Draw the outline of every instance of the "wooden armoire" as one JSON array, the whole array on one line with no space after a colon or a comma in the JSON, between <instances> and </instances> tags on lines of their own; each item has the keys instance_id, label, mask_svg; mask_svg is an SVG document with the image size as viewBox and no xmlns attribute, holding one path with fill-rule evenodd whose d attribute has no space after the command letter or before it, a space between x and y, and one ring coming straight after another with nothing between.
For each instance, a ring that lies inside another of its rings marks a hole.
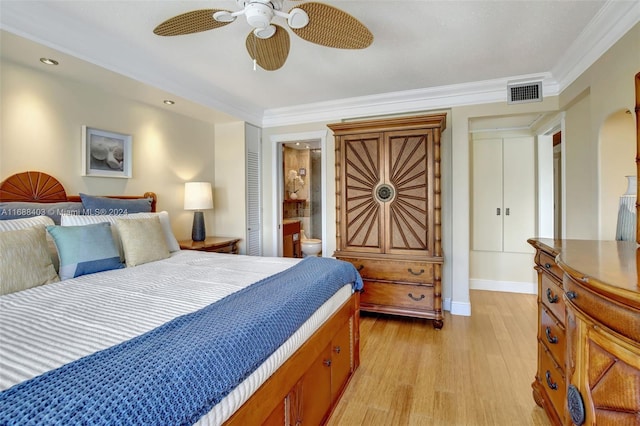
<instances>
[{"instance_id":1,"label":"wooden armoire","mask_svg":"<svg viewBox=\"0 0 640 426\"><path fill-rule=\"evenodd\" d=\"M333 257L353 263L364 279L364 290L361 296L361 310L433 319L433 326L440 329L443 325L441 290L441 277L443 260L441 243L440 136L445 127L446 113L392 118L370 121L345 122L327 125L334 133L336 144L336 167L337 249Z\"/></svg>"}]
</instances>

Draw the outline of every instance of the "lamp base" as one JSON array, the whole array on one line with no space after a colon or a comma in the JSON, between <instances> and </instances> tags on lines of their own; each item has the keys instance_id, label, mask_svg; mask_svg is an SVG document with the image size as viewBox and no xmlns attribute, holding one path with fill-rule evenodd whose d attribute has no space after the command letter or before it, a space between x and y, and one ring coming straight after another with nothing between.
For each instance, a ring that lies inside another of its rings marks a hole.
<instances>
[{"instance_id":1,"label":"lamp base","mask_svg":"<svg viewBox=\"0 0 640 426\"><path fill-rule=\"evenodd\" d=\"M204 241L206 237L205 225L204 220L203 212L201 211L194 212L194 216L192 228L192 241Z\"/></svg>"}]
</instances>

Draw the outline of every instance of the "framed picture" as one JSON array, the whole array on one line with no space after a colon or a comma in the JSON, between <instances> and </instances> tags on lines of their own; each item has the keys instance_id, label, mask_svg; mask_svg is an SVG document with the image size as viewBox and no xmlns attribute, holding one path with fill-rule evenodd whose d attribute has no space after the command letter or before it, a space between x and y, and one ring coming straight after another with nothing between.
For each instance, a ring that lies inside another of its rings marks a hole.
<instances>
[{"instance_id":1,"label":"framed picture","mask_svg":"<svg viewBox=\"0 0 640 426\"><path fill-rule=\"evenodd\" d=\"M82 156L83 176L113 177L122 178L132 178L132 137L129 135L82 126Z\"/></svg>"}]
</instances>

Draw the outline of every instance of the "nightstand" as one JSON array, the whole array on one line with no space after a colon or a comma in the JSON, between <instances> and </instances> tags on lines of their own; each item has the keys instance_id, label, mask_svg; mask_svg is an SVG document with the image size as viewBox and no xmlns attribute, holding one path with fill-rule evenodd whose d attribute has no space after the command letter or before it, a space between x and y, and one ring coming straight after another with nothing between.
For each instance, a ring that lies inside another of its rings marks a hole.
<instances>
[{"instance_id":1,"label":"nightstand","mask_svg":"<svg viewBox=\"0 0 640 426\"><path fill-rule=\"evenodd\" d=\"M180 248L186 250L194 250L210 252L238 254L238 248L237 243L241 240L236 238L211 236L212 237L206 237L204 241L183 240L179 241Z\"/></svg>"}]
</instances>

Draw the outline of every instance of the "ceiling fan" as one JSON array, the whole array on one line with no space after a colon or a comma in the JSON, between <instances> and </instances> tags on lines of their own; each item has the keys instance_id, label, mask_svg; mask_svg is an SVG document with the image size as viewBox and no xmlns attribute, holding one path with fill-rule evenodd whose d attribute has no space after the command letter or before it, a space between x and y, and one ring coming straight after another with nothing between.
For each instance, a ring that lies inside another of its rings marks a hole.
<instances>
[{"instance_id":1,"label":"ceiling fan","mask_svg":"<svg viewBox=\"0 0 640 426\"><path fill-rule=\"evenodd\" d=\"M253 29L247 36L245 45L249 54L254 61L254 70L256 64L266 70L272 71L281 68L287 59L290 47L289 33L281 26L273 23L275 17L283 18L290 29L301 38L316 44L329 47L347 49L364 49L372 43L373 36L366 26L346 12L326 4L314 2L303 3L287 12L282 12L284 0L235 0L242 9L234 12L220 9L205 9L188 12L172 17L156 27L153 32L161 36L172 36L190 34L218 28L233 22L239 16L244 15L248 23Z\"/></svg>"}]
</instances>

